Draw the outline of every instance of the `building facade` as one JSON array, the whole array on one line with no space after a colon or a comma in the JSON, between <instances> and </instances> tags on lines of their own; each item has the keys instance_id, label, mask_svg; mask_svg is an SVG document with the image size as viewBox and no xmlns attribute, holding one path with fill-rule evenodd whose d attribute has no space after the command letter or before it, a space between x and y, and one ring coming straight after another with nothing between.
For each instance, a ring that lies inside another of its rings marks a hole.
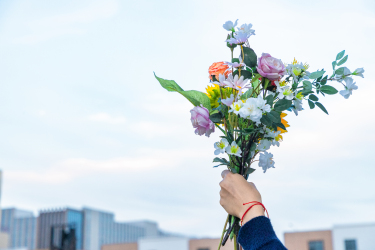
<instances>
[{"instance_id":1,"label":"building facade","mask_svg":"<svg viewBox=\"0 0 375 250\"><path fill-rule=\"evenodd\" d=\"M285 247L289 250L333 250L332 239L332 230L322 230L320 231L315 231L297 232L285 233L284 236Z\"/></svg>"},{"instance_id":2,"label":"building facade","mask_svg":"<svg viewBox=\"0 0 375 250\"><path fill-rule=\"evenodd\" d=\"M163 250L167 250L171 249L176 250L215 250L219 248L220 238L212 239L188 239L184 237L160 237L162 238L157 238L141 239L136 242L130 243L116 244L104 245L101 250ZM233 243L229 239L225 246L223 246L219 249L224 250L233 250Z\"/></svg>"},{"instance_id":3,"label":"building facade","mask_svg":"<svg viewBox=\"0 0 375 250\"><path fill-rule=\"evenodd\" d=\"M156 237L161 234L158 228L157 223L148 221L125 223L116 222L114 218L114 214L109 212L100 211L88 208L83 208L84 220L84 241L83 250L100 250L103 244L113 244L130 242L134 242L143 237Z\"/></svg>"},{"instance_id":4,"label":"building facade","mask_svg":"<svg viewBox=\"0 0 375 250\"><path fill-rule=\"evenodd\" d=\"M51 227L57 227L65 225L71 225L75 227L76 233L76 250L83 250L83 215L82 211L77 210L69 208L65 208L63 209L49 210L41 211L38 218L37 233L37 249L47 249L50 247L51 231ZM57 235L60 231L55 231ZM54 239L59 240L59 238L57 237ZM55 242L56 244L59 242Z\"/></svg>"},{"instance_id":5,"label":"building facade","mask_svg":"<svg viewBox=\"0 0 375 250\"><path fill-rule=\"evenodd\" d=\"M333 242L334 250L371 250L375 249L375 222L370 224L362 224L342 225L338 225L334 226L332 231L333 233Z\"/></svg>"},{"instance_id":6,"label":"building facade","mask_svg":"<svg viewBox=\"0 0 375 250\"><path fill-rule=\"evenodd\" d=\"M14 208L7 209L3 209L1 213L2 218L1 225L1 231L8 234L8 248L26 248L30 250L34 250L36 246L36 226L37 220L35 216L34 218L33 212L29 211L21 210Z\"/></svg>"}]
</instances>

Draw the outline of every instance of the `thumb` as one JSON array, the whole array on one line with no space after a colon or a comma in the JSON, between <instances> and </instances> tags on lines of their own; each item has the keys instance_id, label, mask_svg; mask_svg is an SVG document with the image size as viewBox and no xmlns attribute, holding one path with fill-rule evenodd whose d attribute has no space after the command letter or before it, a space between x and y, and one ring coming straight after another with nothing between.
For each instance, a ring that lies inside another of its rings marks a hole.
<instances>
[{"instance_id":1,"label":"thumb","mask_svg":"<svg viewBox=\"0 0 375 250\"><path fill-rule=\"evenodd\" d=\"M232 173L228 170L224 170L221 174L222 178L224 179L225 178L227 174Z\"/></svg>"}]
</instances>

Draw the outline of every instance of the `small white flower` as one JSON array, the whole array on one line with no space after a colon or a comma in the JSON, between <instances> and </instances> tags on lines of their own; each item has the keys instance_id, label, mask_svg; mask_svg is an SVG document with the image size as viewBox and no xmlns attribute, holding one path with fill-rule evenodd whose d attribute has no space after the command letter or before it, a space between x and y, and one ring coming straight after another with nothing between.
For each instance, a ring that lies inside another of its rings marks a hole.
<instances>
[{"instance_id":1,"label":"small white flower","mask_svg":"<svg viewBox=\"0 0 375 250\"><path fill-rule=\"evenodd\" d=\"M334 78L338 81L341 82L347 78L348 76L352 74L350 70L346 67L344 67L344 69L343 74L338 75L336 74Z\"/></svg>"},{"instance_id":2,"label":"small white flower","mask_svg":"<svg viewBox=\"0 0 375 250\"><path fill-rule=\"evenodd\" d=\"M364 73L364 69L362 68L358 68L351 74L354 75L359 76L363 78L364 78L363 73Z\"/></svg>"},{"instance_id":3,"label":"small white flower","mask_svg":"<svg viewBox=\"0 0 375 250\"><path fill-rule=\"evenodd\" d=\"M259 95L256 99L257 104L258 108L262 110L264 112L269 112L271 111L271 107L268 103L267 105L267 101L263 99L261 95Z\"/></svg>"},{"instance_id":4,"label":"small white flower","mask_svg":"<svg viewBox=\"0 0 375 250\"><path fill-rule=\"evenodd\" d=\"M242 27L238 28L237 28L239 32L241 32L246 33L251 35L255 35L255 30L251 29L252 28L252 24L250 23L248 24L244 24L240 26Z\"/></svg>"},{"instance_id":5,"label":"small white flower","mask_svg":"<svg viewBox=\"0 0 375 250\"><path fill-rule=\"evenodd\" d=\"M237 26L238 18L233 25L233 22L231 21L224 22L226 23L223 25L223 28L227 30L228 31L233 31L234 33L234 28Z\"/></svg>"},{"instance_id":6,"label":"small white flower","mask_svg":"<svg viewBox=\"0 0 375 250\"><path fill-rule=\"evenodd\" d=\"M267 169L271 168L275 168L274 166L275 162L273 160L273 154L266 152L262 153L260 153L259 162L259 166L262 167L262 168L264 172L265 173Z\"/></svg>"},{"instance_id":7,"label":"small white flower","mask_svg":"<svg viewBox=\"0 0 375 250\"><path fill-rule=\"evenodd\" d=\"M221 101L222 103L229 107L233 104L234 100L234 96L232 93L231 96L229 98L223 99Z\"/></svg>"},{"instance_id":8,"label":"small white flower","mask_svg":"<svg viewBox=\"0 0 375 250\"><path fill-rule=\"evenodd\" d=\"M282 88L282 92L279 92L278 98L281 99L286 98L284 99L291 100L294 98L294 94L292 90L291 90L289 86L286 86L283 90Z\"/></svg>"},{"instance_id":9,"label":"small white flower","mask_svg":"<svg viewBox=\"0 0 375 250\"><path fill-rule=\"evenodd\" d=\"M265 138L266 137L270 137L274 139L271 142L273 146L278 146L279 148L280 143L278 141L277 142L275 138L282 132L280 131L275 131L271 130L268 128L267 127L265 132L266 132Z\"/></svg>"},{"instance_id":10,"label":"small white flower","mask_svg":"<svg viewBox=\"0 0 375 250\"><path fill-rule=\"evenodd\" d=\"M240 45L245 43L251 35L251 34L246 33L242 32L236 32L238 33L234 34L234 37L236 40L235 44L239 44Z\"/></svg>"},{"instance_id":11,"label":"small white flower","mask_svg":"<svg viewBox=\"0 0 375 250\"><path fill-rule=\"evenodd\" d=\"M269 149L270 149L271 143L272 145L271 141L267 140L268 139L264 139L259 141L261 142L257 145L257 149L260 151L265 151Z\"/></svg>"},{"instance_id":12,"label":"small white flower","mask_svg":"<svg viewBox=\"0 0 375 250\"><path fill-rule=\"evenodd\" d=\"M297 100L293 100L294 107L292 109L296 116L298 116L298 111L302 111L303 110L302 105L302 100L296 99Z\"/></svg>"},{"instance_id":13,"label":"small white flower","mask_svg":"<svg viewBox=\"0 0 375 250\"><path fill-rule=\"evenodd\" d=\"M232 103L233 104L229 107L232 108L228 111L231 112L232 112L236 114L237 115L241 112L241 108L242 108L244 104L240 99L239 101Z\"/></svg>"},{"instance_id":14,"label":"small white flower","mask_svg":"<svg viewBox=\"0 0 375 250\"><path fill-rule=\"evenodd\" d=\"M219 141L220 142L215 142L214 145L215 150L214 153L215 155L219 155L221 153L225 153L225 149L227 148L229 144L227 140L227 139L224 138Z\"/></svg>"},{"instance_id":15,"label":"small white flower","mask_svg":"<svg viewBox=\"0 0 375 250\"><path fill-rule=\"evenodd\" d=\"M277 90L275 91L279 92L283 92L284 88L287 86L287 82L285 81L280 82L278 81L274 81L275 84L277 88Z\"/></svg>"},{"instance_id":16,"label":"small white flower","mask_svg":"<svg viewBox=\"0 0 375 250\"><path fill-rule=\"evenodd\" d=\"M227 154L231 155L235 155L236 156L241 157L241 154L242 152L240 148L236 143L234 140L229 147L228 145L225 150L227 153Z\"/></svg>"},{"instance_id":17,"label":"small white flower","mask_svg":"<svg viewBox=\"0 0 375 250\"><path fill-rule=\"evenodd\" d=\"M240 108L240 113L239 113L242 118L246 118L251 120L259 124L262 117L262 112L258 105L257 98L248 98L241 109Z\"/></svg>"},{"instance_id":18,"label":"small white flower","mask_svg":"<svg viewBox=\"0 0 375 250\"><path fill-rule=\"evenodd\" d=\"M346 99L350 98L349 97L352 93L352 91L358 89L358 86L354 85L357 83L353 82L353 79L349 77L346 77L344 80L346 84L345 89L346 90L341 90L339 93Z\"/></svg>"}]
</instances>

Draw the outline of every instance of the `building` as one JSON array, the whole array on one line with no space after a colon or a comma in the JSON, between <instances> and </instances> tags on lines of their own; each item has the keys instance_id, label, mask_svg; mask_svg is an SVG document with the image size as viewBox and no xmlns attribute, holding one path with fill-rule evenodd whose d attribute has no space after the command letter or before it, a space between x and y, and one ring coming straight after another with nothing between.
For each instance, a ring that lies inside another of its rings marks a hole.
<instances>
[{"instance_id":1,"label":"building","mask_svg":"<svg viewBox=\"0 0 375 250\"><path fill-rule=\"evenodd\" d=\"M157 223L149 221L144 221L125 223L116 222L113 213L96 210L88 208L83 208L84 220L84 242L83 249L88 250L100 250L102 245L109 244L123 243L130 242L134 242L143 237L157 237L162 234L158 228Z\"/></svg>"},{"instance_id":2,"label":"building","mask_svg":"<svg viewBox=\"0 0 375 250\"><path fill-rule=\"evenodd\" d=\"M333 250L332 239L332 230L323 230L319 231L314 231L298 232L284 233L284 241L285 247L289 250Z\"/></svg>"},{"instance_id":3,"label":"building","mask_svg":"<svg viewBox=\"0 0 375 250\"><path fill-rule=\"evenodd\" d=\"M342 225L338 225L334 226L332 231L333 233L333 244L334 250L371 250L375 249L375 222L370 224L362 224Z\"/></svg>"},{"instance_id":4,"label":"building","mask_svg":"<svg viewBox=\"0 0 375 250\"><path fill-rule=\"evenodd\" d=\"M37 249L48 249L50 246L51 231L51 227L54 226L73 225L76 231L76 250L83 250L83 215L82 211L77 210L69 208L63 208L65 209L47 210L41 211L38 218L37 233ZM55 238L58 240L58 237ZM57 244L57 242L54 243Z\"/></svg>"},{"instance_id":5,"label":"building","mask_svg":"<svg viewBox=\"0 0 375 250\"><path fill-rule=\"evenodd\" d=\"M370 223L368 224L337 225L331 230L312 231L300 232L290 232L284 234L284 239L285 245L288 250L375 250L375 223Z\"/></svg>"},{"instance_id":6,"label":"building","mask_svg":"<svg viewBox=\"0 0 375 250\"><path fill-rule=\"evenodd\" d=\"M140 239L136 242L130 243L116 244L104 245L101 250L177 250L214 250L218 249L220 239L189 239L185 237L160 237L158 238L150 238ZM229 240L224 247L221 247L221 250L233 250L233 243Z\"/></svg>"}]
</instances>

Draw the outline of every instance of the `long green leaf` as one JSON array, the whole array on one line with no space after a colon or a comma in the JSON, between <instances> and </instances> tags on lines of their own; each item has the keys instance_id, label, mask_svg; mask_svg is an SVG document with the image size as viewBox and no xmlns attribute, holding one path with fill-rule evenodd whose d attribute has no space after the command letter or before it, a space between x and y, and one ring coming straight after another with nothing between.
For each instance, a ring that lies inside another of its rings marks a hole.
<instances>
[{"instance_id":1,"label":"long green leaf","mask_svg":"<svg viewBox=\"0 0 375 250\"><path fill-rule=\"evenodd\" d=\"M309 78L311 79L315 79L320 77L324 75L325 71L323 70L321 71L317 71L310 74Z\"/></svg>"},{"instance_id":2,"label":"long green leaf","mask_svg":"<svg viewBox=\"0 0 375 250\"><path fill-rule=\"evenodd\" d=\"M320 91L327 94L332 95L338 93L338 90L337 90L333 87L329 85L324 85L320 87Z\"/></svg>"},{"instance_id":3,"label":"long green leaf","mask_svg":"<svg viewBox=\"0 0 375 250\"><path fill-rule=\"evenodd\" d=\"M316 105L317 106L328 115L328 112L322 104L318 102L315 103Z\"/></svg>"},{"instance_id":4,"label":"long green leaf","mask_svg":"<svg viewBox=\"0 0 375 250\"><path fill-rule=\"evenodd\" d=\"M347 54L344 58L337 63L337 66L340 66L346 62L348 58L348 56Z\"/></svg>"},{"instance_id":5,"label":"long green leaf","mask_svg":"<svg viewBox=\"0 0 375 250\"><path fill-rule=\"evenodd\" d=\"M341 59L344 55L345 54L345 50L344 50L340 52L339 52L336 57L336 61Z\"/></svg>"}]
</instances>

